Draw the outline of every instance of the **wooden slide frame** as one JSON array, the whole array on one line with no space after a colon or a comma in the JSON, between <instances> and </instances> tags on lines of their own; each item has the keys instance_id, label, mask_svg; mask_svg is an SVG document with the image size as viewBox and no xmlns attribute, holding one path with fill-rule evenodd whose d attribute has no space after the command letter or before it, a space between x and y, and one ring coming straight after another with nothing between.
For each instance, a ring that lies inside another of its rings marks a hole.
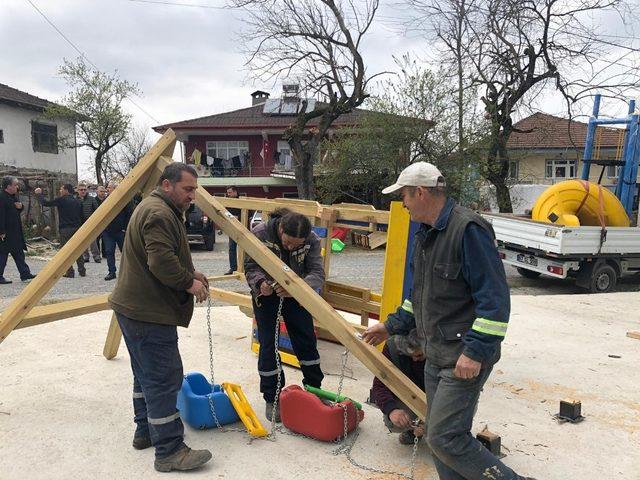
<instances>
[{"instance_id":1,"label":"wooden slide frame","mask_svg":"<svg viewBox=\"0 0 640 480\"><path fill-rule=\"evenodd\" d=\"M61 315L70 316L93 312L105 309L105 295L53 305L34 308L67 269L113 219L120 210L140 191L147 193L155 187L162 171L171 162L176 140L175 134L170 128L91 217L5 310L0 318L0 344L14 329L58 320ZM279 283L283 285L302 306L309 311L319 324L341 343L387 386L420 418L424 420L426 409L426 395L378 350L359 339L356 327L348 322L321 296L310 287L264 245L248 231L242 223L227 211L222 202L200 186L196 192L196 203L218 226ZM120 342L120 332L116 321L112 318L105 349L105 357L116 351ZM213 295L227 296L227 302L232 292L221 293L212 288ZM246 304L246 300L238 297L232 301L242 303Z\"/></svg>"}]
</instances>

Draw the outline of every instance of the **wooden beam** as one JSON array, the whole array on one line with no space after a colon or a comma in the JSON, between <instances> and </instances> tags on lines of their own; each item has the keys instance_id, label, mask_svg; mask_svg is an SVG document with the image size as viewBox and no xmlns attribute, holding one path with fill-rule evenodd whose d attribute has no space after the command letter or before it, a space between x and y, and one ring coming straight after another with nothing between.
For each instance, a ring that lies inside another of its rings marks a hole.
<instances>
[{"instance_id":1,"label":"wooden beam","mask_svg":"<svg viewBox=\"0 0 640 480\"><path fill-rule=\"evenodd\" d=\"M105 294L73 300L35 307L29 312L15 329L20 329L34 326L53 322L67 318L108 310L109 306L107 301L109 294Z\"/></svg>"},{"instance_id":2,"label":"wooden beam","mask_svg":"<svg viewBox=\"0 0 640 480\"><path fill-rule=\"evenodd\" d=\"M237 246L237 272L244 272L244 268L245 252L241 246ZM240 222L245 228L249 229L248 209L241 209L241 215Z\"/></svg>"},{"instance_id":3,"label":"wooden beam","mask_svg":"<svg viewBox=\"0 0 640 480\"><path fill-rule=\"evenodd\" d=\"M419 418L424 419L426 411L426 398L424 392L420 389L373 346L369 345L357 338L357 330L339 314L319 295L254 236L235 218L226 209L219 199L211 195L200 185L196 193L196 203L229 237L234 239L267 273L279 283L325 328L372 372L377 377L395 393ZM156 166L163 169L165 165L164 161L159 161ZM263 210L260 205L254 209Z\"/></svg>"},{"instance_id":4,"label":"wooden beam","mask_svg":"<svg viewBox=\"0 0 640 480\"><path fill-rule=\"evenodd\" d=\"M242 306L243 307L252 308L252 303L250 295L239 293L229 291L217 288L210 288L210 295L212 299L217 300L234 305Z\"/></svg>"},{"instance_id":5,"label":"wooden beam","mask_svg":"<svg viewBox=\"0 0 640 480\"><path fill-rule=\"evenodd\" d=\"M103 356L108 360L115 358L119 349L119 346L121 342L122 334L121 330L117 321L115 312L114 312L111 319L106 341L103 350Z\"/></svg>"},{"instance_id":6,"label":"wooden beam","mask_svg":"<svg viewBox=\"0 0 640 480\"><path fill-rule=\"evenodd\" d=\"M52 287L69 267L85 250L133 197L138 190L145 185L157 162L160 155L174 146L176 138L174 133L170 128L140 161L121 183L119 187L105 200L91 217L86 221L69 241L23 290L5 310L0 321L0 343L4 341L13 330Z\"/></svg>"}]
</instances>

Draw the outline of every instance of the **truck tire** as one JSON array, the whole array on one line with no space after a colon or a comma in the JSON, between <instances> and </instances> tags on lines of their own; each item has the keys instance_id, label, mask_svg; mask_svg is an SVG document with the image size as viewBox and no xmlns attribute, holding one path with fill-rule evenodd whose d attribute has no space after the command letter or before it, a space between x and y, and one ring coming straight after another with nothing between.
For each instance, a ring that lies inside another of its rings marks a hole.
<instances>
[{"instance_id":1,"label":"truck tire","mask_svg":"<svg viewBox=\"0 0 640 480\"><path fill-rule=\"evenodd\" d=\"M611 291L614 289L617 282L617 274L615 270L612 266L605 263L602 263L594 267L591 277L589 290L593 293L606 293Z\"/></svg>"},{"instance_id":2,"label":"truck tire","mask_svg":"<svg viewBox=\"0 0 640 480\"><path fill-rule=\"evenodd\" d=\"M533 279L534 279L538 278L541 274L542 273L526 269L521 267L517 267L517 272L522 276L526 278Z\"/></svg>"},{"instance_id":3,"label":"truck tire","mask_svg":"<svg viewBox=\"0 0 640 480\"><path fill-rule=\"evenodd\" d=\"M206 250L208 251L212 251L214 250L215 238L213 234L209 235L205 235L204 238L204 245Z\"/></svg>"}]
</instances>

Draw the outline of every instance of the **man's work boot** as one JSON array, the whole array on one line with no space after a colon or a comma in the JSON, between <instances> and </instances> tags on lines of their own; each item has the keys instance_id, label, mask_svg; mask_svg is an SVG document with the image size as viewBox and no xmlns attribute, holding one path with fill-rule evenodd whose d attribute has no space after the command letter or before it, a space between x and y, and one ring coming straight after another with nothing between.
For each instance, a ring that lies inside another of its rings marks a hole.
<instances>
[{"instance_id":1,"label":"man's work boot","mask_svg":"<svg viewBox=\"0 0 640 480\"><path fill-rule=\"evenodd\" d=\"M133 440L132 445L135 449L140 450L146 449L152 446L151 438L148 436L134 436Z\"/></svg>"},{"instance_id":2,"label":"man's work boot","mask_svg":"<svg viewBox=\"0 0 640 480\"><path fill-rule=\"evenodd\" d=\"M103 279L106 281L108 281L116 279L116 274L111 272Z\"/></svg>"},{"instance_id":3,"label":"man's work boot","mask_svg":"<svg viewBox=\"0 0 640 480\"><path fill-rule=\"evenodd\" d=\"M193 450L184 444L179 450L167 457L155 460L154 465L155 469L160 472L169 472L173 470L177 470L182 471L195 469L205 464L213 457L209 450Z\"/></svg>"},{"instance_id":4,"label":"man's work boot","mask_svg":"<svg viewBox=\"0 0 640 480\"><path fill-rule=\"evenodd\" d=\"M36 278L36 275L30 273L26 275L22 277L21 276L21 281L27 281Z\"/></svg>"},{"instance_id":5,"label":"man's work boot","mask_svg":"<svg viewBox=\"0 0 640 480\"><path fill-rule=\"evenodd\" d=\"M270 422L272 419L272 414L275 414L275 422L280 423L281 421L279 404L274 410L274 403L272 402L266 402L266 406L265 413L266 417Z\"/></svg>"},{"instance_id":6,"label":"man's work boot","mask_svg":"<svg viewBox=\"0 0 640 480\"><path fill-rule=\"evenodd\" d=\"M63 275L63 277L68 278L74 278L75 274L76 273L72 270L68 271Z\"/></svg>"},{"instance_id":7,"label":"man's work boot","mask_svg":"<svg viewBox=\"0 0 640 480\"><path fill-rule=\"evenodd\" d=\"M235 272L231 269L230 269L223 274L225 275L231 275Z\"/></svg>"},{"instance_id":8,"label":"man's work boot","mask_svg":"<svg viewBox=\"0 0 640 480\"><path fill-rule=\"evenodd\" d=\"M82 269L81 271L79 268L79 273L80 277L86 277L86 269Z\"/></svg>"},{"instance_id":9,"label":"man's work boot","mask_svg":"<svg viewBox=\"0 0 640 480\"><path fill-rule=\"evenodd\" d=\"M3 284L10 284L13 282L9 280L8 280L3 277L0 277L0 285Z\"/></svg>"},{"instance_id":10,"label":"man's work boot","mask_svg":"<svg viewBox=\"0 0 640 480\"><path fill-rule=\"evenodd\" d=\"M97 263L101 263L101 257L94 257L94 262Z\"/></svg>"}]
</instances>

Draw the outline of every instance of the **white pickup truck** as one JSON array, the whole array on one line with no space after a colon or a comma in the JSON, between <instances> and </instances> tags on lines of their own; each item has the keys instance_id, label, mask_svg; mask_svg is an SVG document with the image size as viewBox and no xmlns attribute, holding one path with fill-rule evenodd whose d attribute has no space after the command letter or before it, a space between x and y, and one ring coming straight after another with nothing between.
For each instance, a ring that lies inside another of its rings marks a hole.
<instances>
[{"instance_id":1,"label":"white pickup truck","mask_svg":"<svg viewBox=\"0 0 640 480\"><path fill-rule=\"evenodd\" d=\"M543 274L562 279L569 277L576 278L576 285L595 293L603 293L613 290L619 278L640 273L640 229L636 227L602 227L589 226L571 227L536 221L526 217L509 214L483 213L482 216L492 224L497 238L499 252L503 262L514 266L521 275L528 278L536 278Z\"/></svg>"}]
</instances>

